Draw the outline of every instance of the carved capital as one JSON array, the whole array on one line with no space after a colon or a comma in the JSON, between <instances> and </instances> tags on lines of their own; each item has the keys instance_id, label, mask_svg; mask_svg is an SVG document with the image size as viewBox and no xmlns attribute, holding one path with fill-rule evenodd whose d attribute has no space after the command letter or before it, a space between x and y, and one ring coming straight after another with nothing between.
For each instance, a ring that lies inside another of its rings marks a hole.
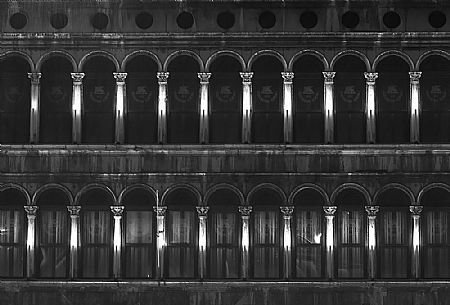
<instances>
[{"instance_id":1,"label":"carved capital","mask_svg":"<svg viewBox=\"0 0 450 305\"><path fill-rule=\"evenodd\" d=\"M24 208L28 217L36 217L37 213L39 207L37 206L28 205L24 206Z\"/></svg>"},{"instance_id":2,"label":"carved capital","mask_svg":"<svg viewBox=\"0 0 450 305\"><path fill-rule=\"evenodd\" d=\"M378 73L376 72L364 72L364 77L366 78L366 82L369 84L374 84L376 80L378 77Z\"/></svg>"},{"instance_id":3,"label":"carved capital","mask_svg":"<svg viewBox=\"0 0 450 305\"><path fill-rule=\"evenodd\" d=\"M283 215L283 216L287 217L291 217L294 211L294 206L281 206L280 208L281 212Z\"/></svg>"},{"instance_id":4,"label":"carved capital","mask_svg":"<svg viewBox=\"0 0 450 305\"><path fill-rule=\"evenodd\" d=\"M333 84L333 80L336 74L336 72L332 72L326 71L328 72L322 72L324 77L325 83Z\"/></svg>"},{"instance_id":5,"label":"carved capital","mask_svg":"<svg viewBox=\"0 0 450 305\"><path fill-rule=\"evenodd\" d=\"M155 213L156 211L157 216L165 216L165 214L167 210L167 206L154 206L153 209Z\"/></svg>"},{"instance_id":6,"label":"carved capital","mask_svg":"<svg viewBox=\"0 0 450 305\"><path fill-rule=\"evenodd\" d=\"M417 205L412 205L414 206L410 206L410 211L413 215L414 216L420 216L421 213L423 209L423 206Z\"/></svg>"},{"instance_id":7,"label":"carved capital","mask_svg":"<svg viewBox=\"0 0 450 305\"><path fill-rule=\"evenodd\" d=\"M281 72L281 75L284 81L284 83L292 83L294 76L294 72Z\"/></svg>"},{"instance_id":8,"label":"carved capital","mask_svg":"<svg viewBox=\"0 0 450 305\"><path fill-rule=\"evenodd\" d=\"M30 78L31 82L31 84L36 85L40 83L40 79L42 74L37 72L32 72L34 73L28 73L28 78Z\"/></svg>"},{"instance_id":9,"label":"carved capital","mask_svg":"<svg viewBox=\"0 0 450 305\"><path fill-rule=\"evenodd\" d=\"M365 209L369 217L375 217L377 213L379 210L379 206L365 206Z\"/></svg>"},{"instance_id":10,"label":"carved capital","mask_svg":"<svg viewBox=\"0 0 450 305\"><path fill-rule=\"evenodd\" d=\"M169 72L157 72L157 78L159 83L162 84L167 84L168 79L169 75Z\"/></svg>"},{"instance_id":11,"label":"carved capital","mask_svg":"<svg viewBox=\"0 0 450 305\"><path fill-rule=\"evenodd\" d=\"M333 216L337 209L337 206L324 206L323 209L324 211L326 216Z\"/></svg>"},{"instance_id":12,"label":"carved capital","mask_svg":"<svg viewBox=\"0 0 450 305\"><path fill-rule=\"evenodd\" d=\"M110 206L110 208L114 216L122 216L123 214L124 208L126 207L122 206Z\"/></svg>"},{"instance_id":13,"label":"carved capital","mask_svg":"<svg viewBox=\"0 0 450 305\"><path fill-rule=\"evenodd\" d=\"M209 210L209 207L207 206L197 206L196 209L199 217L206 217Z\"/></svg>"},{"instance_id":14,"label":"carved capital","mask_svg":"<svg viewBox=\"0 0 450 305\"><path fill-rule=\"evenodd\" d=\"M209 80L211 76L211 73L201 72L199 74L198 72L198 77L200 80L200 84L209 84Z\"/></svg>"},{"instance_id":15,"label":"carved capital","mask_svg":"<svg viewBox=\"0 0 450 305\"><path fill-rule=\"evenodd\" d=\"M67 208L71 217L74 216L74 217L79 216L80 210L81 210L81 206L67 206Z\"/></svg>"},{"instance_id":16,"label":"carved capital","mask_svg":"<svg viewBox=\"0 0 450 305\"><path fill-rule=\"evenodd\" d=\"M127 73L113 73L114 78L116 79L116 83L124 83L127 76Z\"/></svg>"},{"instance_id":17,"label":"carved capital","mask_svg":"<svg viewBox=\"0 0 450 305\"><path fill-rule=\"evenodd\" d=\"M85 75L85 73L71 73L71 77L72 77L74 83L80 83L80 85Z\"/></svg>"},{"instance_id":18,"label":"carved capital","mask_svg":"<svg viewBox=\"0 0 450 305\"><path fill-rule=\"evenodd\" d=\"M250 83L252 79L253 75L253 72L240 72L240 75L243 81L243 83Z\"/></svg>"},{"instance_id":19,"label":"carved capital","mask_svg":"<svg viewBox=\"0 0 450 305\"><path fill-rule=\"evenodd\" d=\"M411 83L419 83L419 80L422 74L422 72L418 72L416 71L414 72L409 72L410 80Z\"/></svg>"},{"instance_id":20,"label":"carved capital","mask_svg":"<svg viewBox=\"0 0 450 305\"><path fill-rule=\"evenodd\" d=\"M252 206L239 206L238 209L242 216L250 216L250 214L252 211Z\"/></svg>"}]
</instances>

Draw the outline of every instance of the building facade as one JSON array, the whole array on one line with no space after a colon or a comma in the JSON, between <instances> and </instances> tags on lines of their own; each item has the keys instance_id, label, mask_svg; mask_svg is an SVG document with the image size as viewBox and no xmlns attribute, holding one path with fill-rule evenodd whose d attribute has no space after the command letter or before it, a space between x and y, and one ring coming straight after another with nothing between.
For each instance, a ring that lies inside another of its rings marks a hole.
<instances>
[{"instance_id":1,"label":"building facade","mask_svg":"<svg viewBox=\"0 0 450 305\"><path fill-rule=\"evenodd\" d=\"M450 21L450 4L445 1L279 1L159 1L155 0L55 1L0 1L0 29L0 304L106 304L202 304L233 305L286 304L437 305L450 304Z\"/></svg>"}]
</instances>

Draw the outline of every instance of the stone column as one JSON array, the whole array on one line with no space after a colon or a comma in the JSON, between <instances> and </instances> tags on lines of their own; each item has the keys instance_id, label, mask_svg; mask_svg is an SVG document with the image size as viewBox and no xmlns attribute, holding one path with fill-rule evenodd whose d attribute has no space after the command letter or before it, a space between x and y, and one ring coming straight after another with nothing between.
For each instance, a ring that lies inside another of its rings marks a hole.
<instances>
[{"instance_id":1,"label":"stone column","mask_svg":"<svg viewBox=\"0 0 450 305\"><path fill-rule=\"evenodd\" d=\"M412 214L412 222L413 228L412 237L413 241L412 246L413 246L412 259L412 276L417 280L420 276L420 248L421 244L420 235L420 215L423 209L423 206L414 205L409 207Z\"/></svg>"},{"instance_id":2,"label":"stone column","mask_svg":"<svg viewBox=\"0 0 450 305\"><path fill-rule=\"evenodd\" d=\"M241 213L242 225L241 252L241 264L242 268L241 272L242 272L241 276L244 280L248 278L249 270L249 241L250 237L249 228L249 224L250 214L252 210L252 206L239 206L239 212Z\"/></svg>"},{"instance_id":3,"label":"stone column","mask_svg":"<svg viewBox=\"0 0 450 305\"><path fill-rule=\"evenodd\" d=\"M325 213L326 223L326 251L327 271L327 275L328 279L334 279L334 219L334 215L337 209L337 206L324 206L323 208Z\"/></svg>"},{"instance_id":4,"label":"stone column","mask_svg":"<svg viewBox=\"0 0 450 305\"><path fill-rule=\"evenodd\" d=\"M72 139L73 143L77 143L77 144L81 143L81 116L82 92L82 81L85 75L84 73L70 73L73 80L72 106Z\"/></svg>"},{"instance_id":5,"label":"stone column","mask_svg":"<svg viewBox=\"0 0 450 305\"><path fill-rule=\"evenodd\" d=\"M124 209L124 206L109 206L113 214L114 220L113 243L113 275L115 279L120 278L121 274L121 260L122 238L122 229L121 222Z\"/></svg>"},{"instance_id":6,"label":"stone column","mask_svg":"<svg viewBox=\"0 0 450 305\"><path fill-rule=\"evenodd\" d=\"M284 139L285 143L291 143L293 139L293 119L292 108L293 92L292 90L294 74L293 72L281 72L283 80L283 94L284 102L283 106L284 114Z\"/></svg>"},{"instance_id":7,"label":"stone column","mask_svg":"<svg viewBox=\"0 0 450 305\"><path fill-rule=\"evenodd\" d=\"M71 221L70 240L70 266L69 275L71 280L77 277L78 256L79 238L78 238L80 233L79 230L79 220L80 216L79 215L81 208L81 206L67 206L69 213Z\"/></svg>"},{"instance_id":8,"label":"stone column","mask_svg":"<svg viewBox=\"0 0 450 305\"><path fill-rule=\"evenodd\" d=\"M26 241L27 247L26 251L27 257L27 266L26 271L27 278L32 278L35 274L35 246L36 222L35 222L38 210L38 206L25 205L24 208L26 212L27 218L27 234Z\"/></svg>"},{"instance_id":9,"label":"stone column","mask_svg":"<svg viewBox=\"0 0 450 305\"><path fill-rule=\"evenodd\" d=\"M40 83L41 73L34 72L32 73L28 73L28 77L31 81L31 107L30 112L31 110L30 117L30 143L38 143L39 139L39 117L40 95Z\"/></svg>"},{"instance_id":10,"label":"stone column","mask_svg":"<svg viewBox=\"0 0 450 305\"><path fill-rule=\"evenodd\" d=\"M368 221L368 273L370 279L374 279L376 272L376 215L379 210L379 206L366 206L365 209L367 213Z\"/></svg>"},{"instance_id":11,"label":"stone column","mask_svg":"<svg viewBox=\"0 0 450 305\"><path fill-rule=\"evenodd\" d=\"M243 105L242 110L243 110L242 129L242 143L249 143L251 136L251 120L252 98L252 82L253 72L239 72L242 79L243 93L242 101Z\"/></svg>"},{"instance_id":12,"label":"stone column","mask_svg":"<svg viewBox=\"0 0 450 305\"><path fill-rule=\"evenodd\" d=\"M157 222L156 243L156 279L162 279L164 274L163 270L164 266L164 251L166 243L165 238L165 215L167 210L167 206L154 206L153 208L156 213Z\"/></svg>"},{"instance_id":13,"label":"stone column","mask_svg":"<svg viewBox=\"0 0 450 305\"><path fill-rule=\"evenodd\" d=\"M284 230L283 238L284 270L284 278L287 279L291 278L292 272L291 264L292 242L292 232L291 225L292 217L294 210L294 206L281 206L280 209L283 215L283 224Z\"/></svg>"},{"instance_id":14,"label":"stone column","mask_svg":"<svg viewBox=\"0 0 450 305\"><path fill-rule=\"evenodd\" d=\"M113 73L114 77L116 80L116 104L115 127L115 143L124 143L124 117L125 91L126 93L125 84L125 80L128 73Z\"/></svg>"},{"instance_id":15,"label":"stone column","mask_svg":"<svg viewBox=\"0 0 450 305\"><path fill-rule=\"evenodd\" d=\"M200 133L199 135L200 143L208 143L209 138L208 133L209 127L208 123L209 109L209 98L208 96L209 80L212 74L203 72L198 74L200 81Z\"/></svg>"},{"instance_id":16,"label":"stone column","mask_svg":"<svg viewBox=\"0 0 450 305\"><path fill-rule=\"evenodd\" d=\"M410 132L410 143L417 143L420 141L419 128L419 112L420 90L420 85L419 80L421 76L422 72L409 72L410 78L410 95L411 99L410 104L411 111Z\"/></svg>"},{"instance_id":17,"label":"stone column","mask_svg":"<svg viewBox=\"0 0 450 305\"><path fill-rule=\"evenodd\" d=\"M333 143L334 137L334 125L333 121L334 111L334 103L333 98L334 100L333 89L333 80L335 76L336 72L323 72L324 80L324 91L325 113L325 143Z\"/></svg>"},{"instance_id":18,"label":"stone column","mask_svg":"<svg viewBox=\"0 0 450 305\"><path fill-rule=\"evenodd\" d=\"M165 143L167 139L167 83L169 75L169 72L157 72L158 83L159 87L158 102L158 143Z\"/></svg>"},{"instance_id":19,"label":"stone column","mask_svg":"<svg viewBox=\"0 0 450 305\"><path fill-rule=\"evenodd\" d=\"M378 77L378 73L372 72L365 72L364 75L366 79L366 135L366 139L367 143L375 143L376 139L376 132L375 109L375 82Z\"/></svg>"},{"instance_id":20,"label":"stone column","mask_svg":"<svg viewBox=\"0 0 450 305\"><path fill-rule=\"evenodd\" d=\"M199 233L198 238L199 254L198 258L199 270L199 274L200 280L204 278L206 274L206 258L207 236L207 214L210 207L204 206L196 207L198 215L199 221Z\"/></svg>"}]
</instances>

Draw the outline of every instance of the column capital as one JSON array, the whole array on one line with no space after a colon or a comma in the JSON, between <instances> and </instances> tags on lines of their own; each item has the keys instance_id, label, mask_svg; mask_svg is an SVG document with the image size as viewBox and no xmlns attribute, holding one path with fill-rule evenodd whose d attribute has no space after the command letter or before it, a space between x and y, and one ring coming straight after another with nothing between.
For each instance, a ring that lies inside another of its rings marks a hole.
<instances>
[{"instance_id":1,"label":"column capital","mask_svg":"<svg viewBox=\"0 0 450 305\"><path fill-rule=\"evenodd\" d=\"M117 216L120 217L123 215L123 212L125 208L124 206L110 206L111 211L113 214L115 218Z\"/></svg>"},{"instance_id":2,"label":"column capital","mask_svg":"<svg viewBox=\"0 0 450 305\"><path fill-rule=\"evenodd\" d=\"M36 217L37 213L39 207L37 206L29 205L25 205L24 208L26 212L28 218L29 217Z\"/></svg>"},{"instance_id":3,"label":"column capital","mask_svg":"<svg viewBox=\"0 0 450 305\"><path fill-rule=\"evenodd\" d=\"M81 83L85 75L85 73L78 72L80 73L71 73L71 77L72 77L74 83Z\"/></svg>"},{"instance_id":4,"label":"column capital","mask_svg":"<svg viewBox=\"0 0 450 305\"><path fill-rule=\"evenodd\" d=\"M155 213L156 211L157 216L165 216L165 214L167 210L167 206L154 206L153 209Z\"/></svg>"},{"instance_id":5,"label":"column capital","mask_svg":"<svg viewBox=\"0 0 450 305\"><path fill-rule=\"evenodd\" d=\"M207 206L197 206L196 209L199 217L206 217L209 210L209 207Z\"/></svg>"},{"instance_id":6,"label":"column capital","mask_svg":"<svg viewBox=\"0 0 450 305\"><path fill-rule=\"evenodd\" d=\"M281 75L284 81L284 83L292 83L294 76L294 72L281 72Z\"/></svg>"},{"instance_id":7,"label":"column capital","mask_svg":"<svg viewBox=\"0 0 450 305\"><path fill-rule=\"evenodd\" d=\"M326 216L334 216L335 211L336 213L337 207L338 206L323 206L323 210L324 210Z\"/></svg>"},{"instance_id":8,"label":"column capital","mask_svg":"<svg viewBox=\"0 0 450 305\"><path fill-rule=\"evenodd\" d=\"M415 71L413 72L409 72L410 80L411 83L419 83L419 80L422 74L422 72Z\"/></svg>"},{"instance_id":9,"label":"column capital","mask_svg":"<svg viewBox=\"0 0 450 305\"><path fill-rule=\"evenodd\" d=\"M282 206L280 207L281 213L282 213L284 217L291 217L294 211L294 206Z\"/></svg>"},{"instance_id":10,"label":"column capital","mask_svg":"<svg viewBox=\"0 0 450 305\"><path fill-rule=\"evenodd\" d=\"M167 83L169 76L169 72L157 72L157 75L158 83L163 84L167 84Z\"/></svg>"},{"instance_id":11,"label":"column capital","mask_svg":"<svg viewBox=\"0 0 450 305\"><path fill-rule=\"evenodd\" d=\"M200 84L209 84L209 80L211 76L211 73L207 72L201 72L197 74L199 79L200 79Z\"/></svg>"},{"instance_id":12,"label":"column capital","mask_svg":"<svg viewBox=\"0 0 450 305\"><path fill-rule=\"evenodd\" d=\"M325 83L333 84L333 80L336 74L336 72L326 71L327 72L322 72L322 73L324 77Z\"/></svg>"},{"instance_id":13,"label":"column capital","mask_svg":"<svg viewBox=\"0 0 450 305\"><path fill-rule=\"evenodd\" d=\"M379 211L379 206L365 206L365 210L367 213L369 217L376 217L376 215Z\"/></svg>"},{"instance_id":14,"label":"column capital","mask_svg":"<svg viewBox=\"0 0 450 305\"><path fill-rule=\"evenodd\" d=\"M252 211L252 206L239 206L238 209L239 213L243 214L241 215L244 216L250 216L250 214Z\"/></svg>"},{"instance_id":15,"label":"column capital","mask_svg":"<svg viewBox=\"0 0 450 305\"><path fill-rule=\"evenodd\" d=\"M252 79L254 73L252 72L241 72L239 73L243 81L243 83L250 83Z\"/></svg>"},{"instance_id":16,"label":"column capital","mask_svg":"<svg viewBox=\"0 0 450 305\"><path fill-rule=\"evenodd\" d=\"M420 216L421 213L423 209L423 206L417 205L414 205L410 206L410 211L413 215L414 216Z\"/></svg>"},{"instance_id":17,"label":"column capital","mask_svg":"<svg viewBox=\"0 0 450 305\"><path fill-rule=\"evenodd\" d=\"M75 217L79 216L80 210L81 210L81 206L67 206L67 208L71 217Z\"/></svg>"},{"instance_id":18,"label":"column capital","mask_svg":"<svg viewBox=\"0 0 450 305\"><path fill-rule=\"evenodd\" d=\"M370 84L374 84L376 80L378 77L378 73L376 72L364 72L364 76L366 79L366 83Z\"/></svg>"},{"instance_id":19,"label":"column capital","mask_svg":"<svg viewBox=\"0 0 450 305\"><path fill-rule=\"evenodd\" d=\"M42 74L38 72L31 72L33 73L28 73L28 77L31 81L32 84L39 84L41 76L42 76Z\"/></svg>"},{"instance_id":20,"label":"column capital","mask_svg":"<svg viewBox=\"0 0 450 305\"><path fill-rule=\"evenodd\" d=\"M114 72L113 75L116 80L116 83L124 83L127 76L127 73L123 73L123 72L118 73Z\"/></svg>"}]
</instances>

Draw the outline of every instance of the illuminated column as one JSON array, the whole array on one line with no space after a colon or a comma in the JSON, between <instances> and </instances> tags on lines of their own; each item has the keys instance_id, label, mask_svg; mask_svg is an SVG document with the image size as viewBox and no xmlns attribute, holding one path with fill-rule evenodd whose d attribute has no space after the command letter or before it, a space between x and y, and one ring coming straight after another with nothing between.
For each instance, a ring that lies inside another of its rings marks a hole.
<instances>
[{"instance_id":1,"label":"illuminated column","mask_svg":"<svg viewBox=\"0 0 450 305\"><path fill-rule=\"evenodd\" d=\"M116 80L116 106L115 129L115 139L116 143L124 143L124 116L125 90L125 80L128 73L113 73L114 77Z\"/></svg>"},{"instance_id":2,"label":"illuminated column","mask_svg":"<svg viewBox=\"0 0 450 305\"><path fill-rule=\"evenodd\" d=\"M73 143L81 143L81 115L82 93L82 81L85 75L84 73L70 73L73 80L72 108L72 137Z\"/></svg>"},{"instance_id":3,"label":"illuminated column","mask_svg":"<svg viewBox=\"0 0 450 305\"><path fill-rule=\"evenodd\" d=\"M39 109L40 87L40 83L41 73L28 73L28 77L31 81L31 107L30 112L31 110L30 117L30 143L38 143L39 135Z\"/></svg>"},{"instance_id":4,"label":"illuminated column","mask_svg":"<svg viewBox=\"0 0 450 305\"><path fill-rule=\"evenodd\" d=\"M367 143L375 143L376 135L375 109L375 82L378 77L378 73L372 72L365 72L364 75L366 79L366 107L367 111L366 116L367 117L366 124L366 138Z\"/></svg>"},{"instance_id":5,"label":"illuminated column","mask_svg":"<svg viewBox=\"0 0 450 305\"><path fill-rule=\"evenodd\" d=\"M199 234L198 238L199 254L199 273L200 279L204 279L206 268L206 257L207 235L207 214L210 207L204 206L196 207L199 219Z\"/></svg>"},{"instance_id":6,"label":"illuminated column","mask_svg":"<svg viewBox=\"0 0 450 305\"><path fill-rule=\"evenodd\" d=\"M120 277L121 273L121 261L122 235L121 222L124 209L124 206L109 206L113 214L114 220L113 243L113 274L116 279Z\"/></svg>"},{"instance_id":7,"label":"illuminated column","mask_svg":"<svg viewBox=\"0 0 450 305\"><path fill-rule=\"evenodd\" d=\"M284 265L284 277L287 279L291 277L291 260L292 238L291 225L292 215L294 210L294 206L281 206L280 209L283 215L283 225L284 229L283 240Z\"/></svg>"},{"instance_id":8,"label":"illuminated column","mask_svg":"<svg viewBox=\"0 0 450 305\"><path fill-rule=\"evenodd\" d=\"M209 130L208 121L208 115L209 111L208 110L209 106L208 99L208 94L209 80L211 76L211 73L201 73L197 73L200 80L200 110L201 108L200 117L200 143L208 143L208 128Z\"/></svg>"},{"instance_id":9,"label":"illuminated column","mask_svg":"<svg viewBox=\"0 0 450 305\"><path fill-rule=\"evenodd\" d=\"M30 278L34 276L35 258L35 235L36 225L35 221L37 216L38 206L30 206L26 205L28 206L24 206L27 216L27 238L26 236L27 244L27 278Z\"/></svg>"},{"instance_id":10,"label":"illuminated column","mask_svg":"<svg viewBox=\"0 0 450 305\"><path fill-rule=\"evenodd\" d=\"M413 205L415 206L410 206L410 210L412 214L413 230L412 235L413 244L412 267L412 274L414 278L418 279L420 275L420 247L421 243L420 238L420 214L423 210L423 206Z\"/></svg>"},{"instance_id":11,"label":"illuminated column","mask_svg":"<svg viewBox=\"0 0 450 305\"><path fill-rule=\"evenodd\" d=\"M243 92L242 101L243 105L242 110L243 110L242 129L242 143L249 143L251 134L251 122L252 88L252 83L251 81L253 76L253 72L239 72L242 79Z\"/></svg>"},{"instance_id":12,"label":"illuminated column","mask_svg":"<svg viewBox=\"0 0 450 305\"><path fill-rule=\"evenodd\" d=\"M77 277L77 266L78 262L77 257L78 253L79 241L78 237L80 233L79 232L79 214L82 206L67 206L69 213L71 221L70 240L70 278L73 279Z\"/></svg>"},{"instance_id":13,"label":"illuminated column","mask_svg":"<svg viewBox=\"0 0 450 305\"><path fill-rule=\"evenodd\" d=\"M243 279L247 279L249 272L249 241L250 237L249 228L249 224L250 214L252 210L252 206L239 206L239 212L241 213L242 225L241 251L241 257L242 271L241 269Z\"/></svg>"},{"instance_id":14,"label":"illuminated column","mask_svg":"<svg viewBox=\"0 0 450 305\"><path fill-rule=\"evenodd\" d=\"M154 206L153 208L157 215L156 217L157 219L156 245L157 249L156 254L156 279L163 279L164 255L164 251L166 243L165 238L165 214L167 210L167 206Z\"/></svg>"},{"instance_id":15,"label":"illuminated column","mask_svg":"<svg viewBox=\"0 0 450 305\"><path fill-rule=\"evenodd\" d=\"M294 74L293 72L280 72L283 78L283 82L284 112L284 140L287 144L292 142L292 132L293 128L292 117L292 86L293 82Z\"/></svg>"},{"instance_id":16,"label":"illuminated column","mask_svg":"<svg viewBox=\"0 0 450 305\"><path fill-rule=\"evenodd\" d=\"M158 143L166 143L167 122L166 124L167 114L167 83L169 75L169 72L157 72L157 76L159 88L158 101Z\"/></svg>"},{"instance_id":17,"label":"illuminated column","mask_svg":"<svg viewBox=\"0 0 450 305\"><path fill-rule=\"evenodd\" d=\"M368 273L370 279L374 279L376 271L375 272L376 262L376 221L376 215L379 210L379 206L366 206L365 209L367 213L368 221Z\"/></svg>"},{"instance_id":18,"label":"illuminated column","mask_svg":"<svg viewBox=\"0 0 450 305\"><path fill-rule=\"evenodd\" d=\"M334 214L337 210L337 206L324 206L323 208L325 213L326 223L326 253L327 271L327 275L328 279L332 279L334 276L333 268L334 270L334 259L333 255L334 249Z\"/></svg>"},{"instance_id":19,"label":"illuminated column","mask_svg":"<svg viewBox=\"0 0 450 305\"><path fill-rule=\"evenodd\" d=\"M336 72L323 72L324 80L324 87L325 119L325 143L333 143L334 134L333 117L333 79L335 76Z\"/></svg>"},{"instance_id":20,"label":"illuminated column","mask_svg":"<svg viewBox=\"0 0 450 305\"><path fill-rule=\"evenodd\" d=\"M420 79L422 72L409 72L410 78L410 89L411 105L410 103L411 109L410 134L410 139L411 143L418 143L420 139L419 130L419 110L420 88L419 79Z\"/></svg>"}]
</instances>

